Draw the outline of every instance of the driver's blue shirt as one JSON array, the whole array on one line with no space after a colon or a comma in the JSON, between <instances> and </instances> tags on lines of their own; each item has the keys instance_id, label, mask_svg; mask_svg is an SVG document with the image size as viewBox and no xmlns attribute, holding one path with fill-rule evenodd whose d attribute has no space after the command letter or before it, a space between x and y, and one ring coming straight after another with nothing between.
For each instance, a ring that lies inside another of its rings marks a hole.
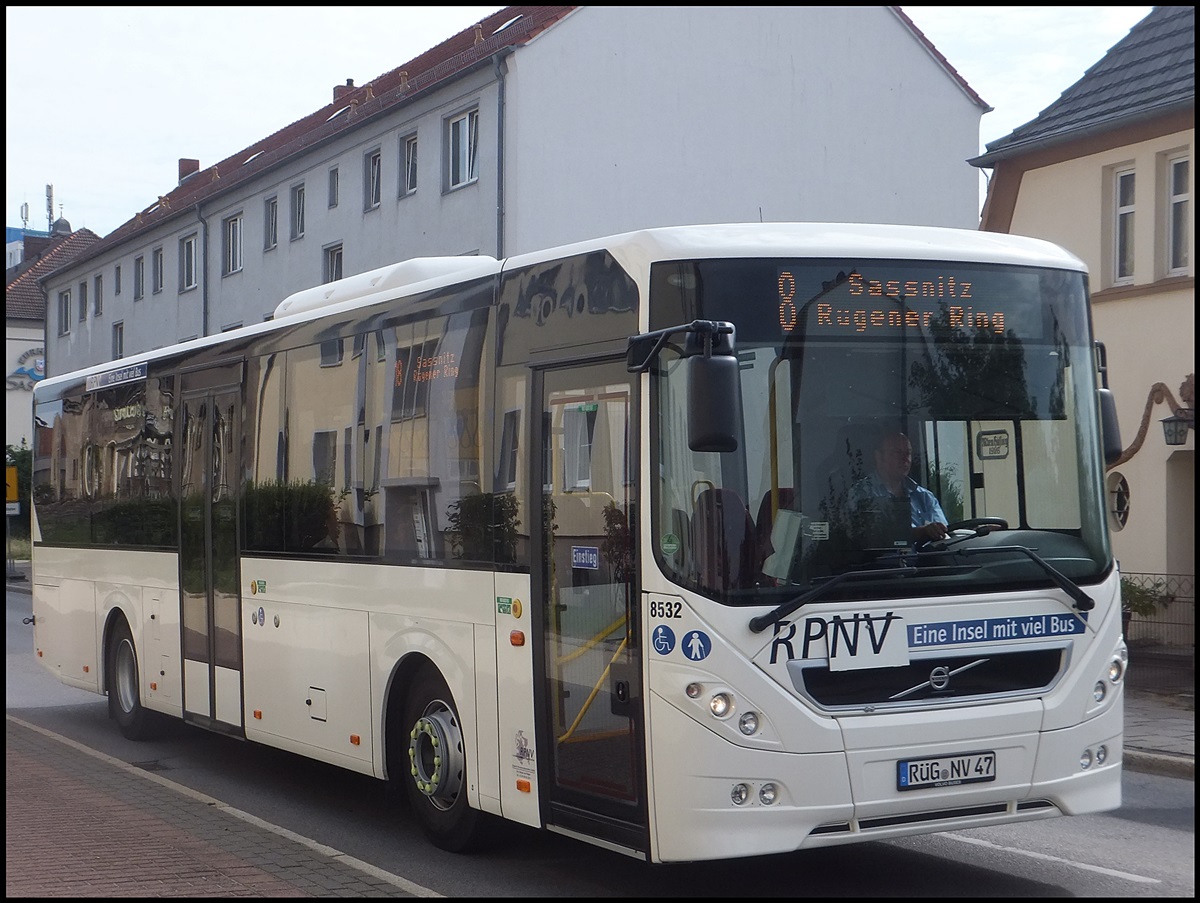
<instances>
[{"instance_id":1,"label":"driver's blue shirt","mask_svg":"<svg viewBox=\"0 0 1200 903\"><path fill-rule=\"evenodd\" d=\"M903 487L908 499L912 527L920 527L933 522L948 523L939 502L933 493L918 484L911 477L905 477ZM852 489L851 496L852 502L856 505L867 499L876 498L886 498L892 495L889 490L880 480L877 475L873 474L855 483Z\"/></svg>"}]
</instances>

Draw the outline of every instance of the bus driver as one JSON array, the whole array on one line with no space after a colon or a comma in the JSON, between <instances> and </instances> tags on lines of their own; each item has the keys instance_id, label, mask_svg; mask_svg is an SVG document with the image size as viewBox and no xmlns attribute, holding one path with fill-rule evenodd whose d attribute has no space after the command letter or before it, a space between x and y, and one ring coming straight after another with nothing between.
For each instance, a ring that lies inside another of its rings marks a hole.
<instances>
[{"instance_id":1,"label":"bus driver","mask_svg":"<svg viewBox=\"0 0 1200 903\"><path fill-rule=\"evenodd\" d=\"M944 539L947 534L947 519L936 496L908 476L912 463L912 446L910 440L902 431L894 430L884 433L874 452L874 472L857 482L851 490L851 503L856 509L873 501L907 498L911 524L910 542L920 543Z\"/></svg>"}]
</instances>

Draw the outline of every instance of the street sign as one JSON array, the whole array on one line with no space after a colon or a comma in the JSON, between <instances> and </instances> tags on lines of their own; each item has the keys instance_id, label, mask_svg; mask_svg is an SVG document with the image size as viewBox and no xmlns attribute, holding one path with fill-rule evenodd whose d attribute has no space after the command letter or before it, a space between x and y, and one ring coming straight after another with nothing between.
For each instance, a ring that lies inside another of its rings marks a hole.
<instances>
[{"instance_id":1,"label":"street sign","mask_svg":"<svg viewBox=\"0 0 1200 903\"><path fill-rule=\"evenodd\" d=\"M14 465L6 465L6 503L13 503L18 502L18 486L17 467ZM9 513L13 513L10 506Z\"/></svg>"}]
</instances>

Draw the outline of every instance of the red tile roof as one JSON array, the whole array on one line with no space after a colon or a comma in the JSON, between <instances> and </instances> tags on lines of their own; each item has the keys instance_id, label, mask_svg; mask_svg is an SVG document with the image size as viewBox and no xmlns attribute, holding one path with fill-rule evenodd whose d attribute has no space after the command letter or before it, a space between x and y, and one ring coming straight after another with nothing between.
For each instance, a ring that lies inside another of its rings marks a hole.
<instances>
[{"instance_id":1,"label":"red tile roof","mask_svg":"<svg viewBox=\"0 0 1200 903\"><path fill-rule=\"evenodd\" d=\"M53 271L72 262L101 241L100 237L86 228L82 228L62 238L43 251L35 261L27 261L6 284L6 318L45 320L46 304L45 295L38 280Z\"/></svg>"}]
</instances>

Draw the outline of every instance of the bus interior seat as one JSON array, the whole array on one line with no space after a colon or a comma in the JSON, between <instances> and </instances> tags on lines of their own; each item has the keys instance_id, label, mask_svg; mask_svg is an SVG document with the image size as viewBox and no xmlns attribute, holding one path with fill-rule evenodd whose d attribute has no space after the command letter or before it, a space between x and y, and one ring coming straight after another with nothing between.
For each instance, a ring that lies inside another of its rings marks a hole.
<instances>
[{"instance_id":1,"label":"bus interior seat","mask_svg":"<svg viewBox=\"0 0 1200 903\"><path fill-rule=\"evenodd\" d=\"M736 491L724 488L710 488L702 491L695 501L693 521L693 551L698 578L704 586L722 589L748 588L756 584L759 560L755 550L755 527L747 506Z\"/></svg>"}]
</instances>

